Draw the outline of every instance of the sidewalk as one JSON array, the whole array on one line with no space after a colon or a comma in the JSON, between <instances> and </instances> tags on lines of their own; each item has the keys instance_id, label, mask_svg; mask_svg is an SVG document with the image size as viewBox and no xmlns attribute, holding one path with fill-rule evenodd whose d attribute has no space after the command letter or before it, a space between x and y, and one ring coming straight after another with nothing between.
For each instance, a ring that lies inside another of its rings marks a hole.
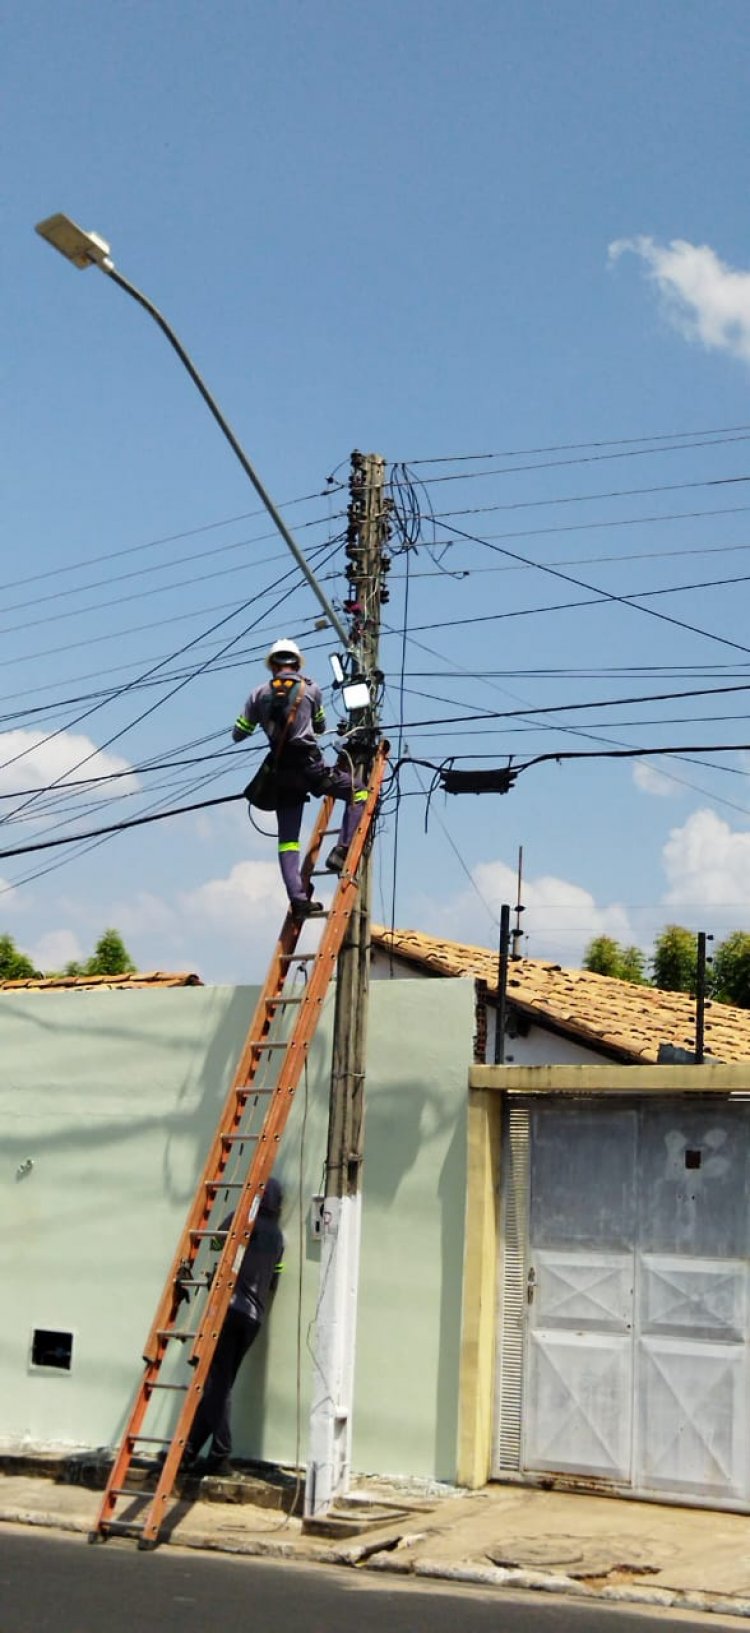
<instances>
[{"instance_id":1,"label":"sidewalk","mask_svg":"<svg viewBox=\"0 0 750 1633\"><path fill-rule=\"evenodd\" d=\"M331 1527L338 1536L305 1535L300 1519L283 1511L278 1485L240 1476L226 1480L195 1482L173 1506L164 1527L163 1541L184 1547L279 1559L288 1558L497 1587L526 1588L614 1601L750 1617L750 1516L494 1484L479 1493L420 1494L412 1487L375 1480L359 1481L347 1502L338 1506ZM99 1509L100 1491L33 1472L0 1474L0 1522L50 1528L88 1535ZM112 1546L131 1546L126 1539Z\"/></svg>"}]
</instances>

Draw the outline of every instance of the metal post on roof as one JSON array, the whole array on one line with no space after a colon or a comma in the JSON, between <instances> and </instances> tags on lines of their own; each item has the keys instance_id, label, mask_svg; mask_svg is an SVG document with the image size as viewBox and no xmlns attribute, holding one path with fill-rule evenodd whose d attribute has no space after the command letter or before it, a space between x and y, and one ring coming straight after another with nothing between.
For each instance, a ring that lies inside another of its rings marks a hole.
<instances>
[{"instance_id":1,"label":"metal post on roof","mask_svg":"<svg viewBox=\"0 0 750 1633\"><path fill-rule=\"evenodd\" d=\"M707 961L707 941L714 938L701 931L697 936L696 991L696 1014L695 1059L696 1064L704 1064L705 1028L706 969Z\"/></svg>"},{"instance_id":2,"label":"metal post on roof","mask_svg":"<svg viewBox=\"0 0 750 1633\"><path fill-rule=\"evenodd\" d=\"M510 956L514 960L518 960L521 956L520 945L523 938L523 932L521 928L521 916L524 911L524 907L521 900L523 868L523 846L519 846L518 853L517 884L517 898L515 908L515 924L512 934L512 948Z\"/></svg>"},{"instance_id":3,"label":"metal post on roof","mask_svg":"<svg viewBox=\"0 0 750 1633\"><path fill-rule=\"evenodd\" d=\"M498 971L498 999L496 1012L494 1048L494 1064L503 1064L505 1056L505 1031L507 1000L507 985L510 933L510 904L503 904L501 908Z\"/></svg>"}]
</instances>

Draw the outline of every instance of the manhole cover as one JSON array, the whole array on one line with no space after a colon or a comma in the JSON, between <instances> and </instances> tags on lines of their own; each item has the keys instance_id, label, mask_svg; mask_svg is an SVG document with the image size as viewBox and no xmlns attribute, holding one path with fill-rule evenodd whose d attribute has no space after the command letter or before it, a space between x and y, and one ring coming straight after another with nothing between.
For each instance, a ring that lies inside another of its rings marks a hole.
<instances>
[{"instance_id":1,"label":"manhole cover","mask_svg":"<svg viewBox=\"0 0 750 1633\"><path fill-rule=\"evenodd\" d=\"M617 1545L606 1538L558 1536L545 1538L515 1538L503 1544L494 1544L486 1550L487 1557L497 1566L537 1569L557 1570L574 1577L606 1576L618 1570L635 1573L654 1571L653 1554L639 1543L624 1543Z\"/></svg>"}]
</instances>

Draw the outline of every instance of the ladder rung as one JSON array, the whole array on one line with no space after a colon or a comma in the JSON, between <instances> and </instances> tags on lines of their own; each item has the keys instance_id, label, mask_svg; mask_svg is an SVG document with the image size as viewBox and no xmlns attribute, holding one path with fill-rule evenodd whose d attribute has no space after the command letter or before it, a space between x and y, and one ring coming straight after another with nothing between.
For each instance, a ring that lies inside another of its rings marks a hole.
<instances>
[{"instance_id":1,"label":"ladder rung","mask_svg":"<svg viewBox=\"0 0 750 1633\"><path fill-rule=\"evenodd\" d=\"M238 1188L242 1189L245 1182L235 1182L220 1180L206 1180L202 1183L208 1188L219 1190L224 1189L229 1190ZM195 1283L190 1282L185 1285L195 1285ZM227 1138L235 1138L232 1136L227 1136ZM240 1138L245 1138L248 1136L240 1136Z\"/></svg>"},{"instance_id":2,"label":"ladder rung","mask_svg":"<svg viewBox=\"0 0 750 1633\"><path fill-rule=\"evenodd\" d=\"M139 1487L109 1487L108 1494L109 1497L143 1497L143 1490Z\"/></svg>"},{"instance_id":3,"label":"ladder rung","mask_svg":"<svg viewBox=\"0 0 750 1633\"><path fill-rule=\"evenodd\" d=\"M252 1045L253 1051L261 1053L270 1050L286 1049L288 1046L288 1042L259 1042ZM260 1092L269 1093L274 1092L269 1089Z\"/></svg>"},{"instance_id":4,"label":"ladder rung","mask_svg":"<svg viewBox=\"0 0 750 1633\"><path fill-rule=\"evenodd\" d=\"M249 1140L256 1141L259 1139L259 1135L255 1134L237 1133L223 1133L219 1136L223 1144L241 1143Z\"/></svg>"},{"instance_id":5,"label":"ladder rung","mask_svg":"<svg viewBox=\"0 0 750 1633\"><path fill-rule=\"evenodd\" d=\"M190 1237L198 1239L215 1237L225 1239L229 1233L228 1231L221 1231L208 1227L204 1228L192 1228L189 1232Z\"/></svg>"},{"instance_id":6,"label":"ladder rung","mask_svg":"<svg viewBox=\"0 0 750 1633\"><path fill-rule=\"evenodd\" d=\"M297 1005L302 1003L302 997L292 997L280 996L265 999L267 1006L288 1005Z\"/></svg>"},{"instance_id":7,"label":"ladder rung","mask_svg":"<svg viewBox=\"0 0 750 1633\"><path fill-rule=\"evenodd\" d=\"M280 959L287 961L292 961L305 962L314 961L318 953L311 953L283 952L279 954Z\"/></svg>"},{"instance_id":8,"label":"ladder rung","mask_svg":"<svg viewBox=\"0 0 750 1633\"><path fill-rule=\"evenodd\" d=\"M171 1445L171 1437L159 1437L142 1434L129 1433L126 1437L129 1443L135 1444L136 1442L143 1443L161 1445Z\"/></svg>"},{"instance_id":9,"label":"ladder rung","mask_svg":"<svg viewBox=\"0 0 750 1633\"><path fill-rule=\"evenodd\" d=\"M185 1384L165 1383L156 1381L151 1381L146 1386L147 1390L156 1389L160 1389L170 1391L175 1391L186 1392L190 1386L186 1383Z\"/></svg>"},{"instance_id":10,"label":"ladder rung","mask_svg":"<svg viewBox=\"0 0 750 1633\"><path fill-rule=\"evenodd\" d=\"M197 1331L176 1330L164 1329L157 1329L156 1337L167 1339L175 1339L179 1341L186 1341L195 1339L197 1335Z\"/></svg>"}]
</instances>

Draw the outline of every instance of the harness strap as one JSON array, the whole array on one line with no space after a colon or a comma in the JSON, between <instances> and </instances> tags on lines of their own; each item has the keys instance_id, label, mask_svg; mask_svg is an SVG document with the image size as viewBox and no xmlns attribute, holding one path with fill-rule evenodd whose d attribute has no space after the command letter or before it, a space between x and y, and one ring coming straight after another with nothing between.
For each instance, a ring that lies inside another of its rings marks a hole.
<instances>
[{"instance_id":1,"label":"harness strap","mask_svg":"<svg viewBox=\"0 0 750 1633\"><path fill-rule=\"evenodd\" d=\"M300 676L298 694L285 719L283 727L278 739L272 746L273 765L277 765L287 737L295 718L305 691L305 678Z\"/></svg>"}]
</instances>

